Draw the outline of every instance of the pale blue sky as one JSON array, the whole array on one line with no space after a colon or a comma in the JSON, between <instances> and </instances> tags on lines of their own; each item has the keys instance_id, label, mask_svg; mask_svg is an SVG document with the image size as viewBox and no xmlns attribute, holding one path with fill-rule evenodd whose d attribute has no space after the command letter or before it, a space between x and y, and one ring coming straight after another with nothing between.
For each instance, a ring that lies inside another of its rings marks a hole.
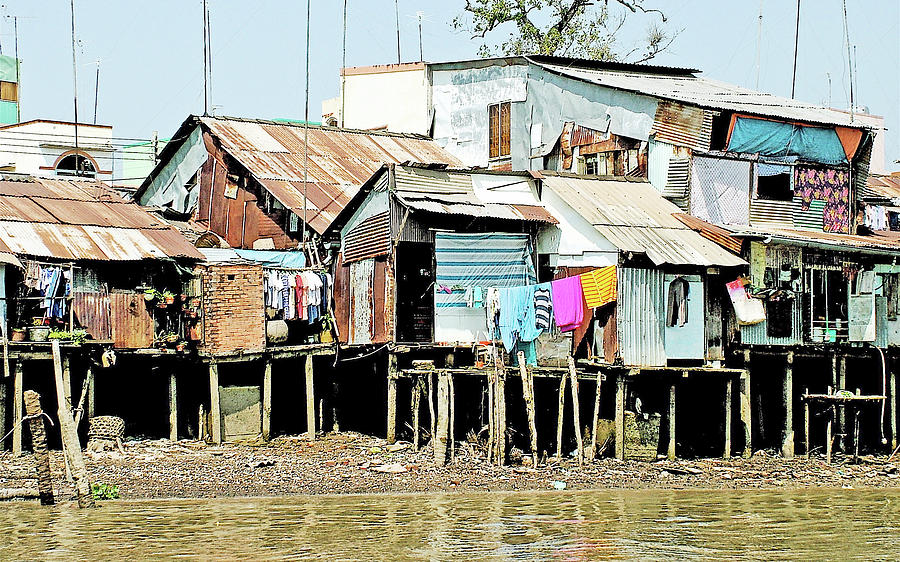
<instances>
[{"instance_id":1,"label":"pale blue sky","mask_svg":"<svg viewBox=\"0 0 900 562\"><path fill-rule=\"evenodd\" d=\"M188 114L202 112L202 69L201 0L76 0L76 21L80 45L78 55L80 119L92 120L95 61L101 59L99 122L113 125L116 137L149 138L153 130L168 137ZM213 68L213 101L219 114L266 118L303 116L306 2L278 0L209 0L212 16ZM655 3L669 14L671 28L683 30L670 49L654 61L658 64L699 68L709 77L749 87L755 87L759 1L661 0ZM23 59L22 118L73 119L69 0L5 0L5 13L19 15L19 55ZM858 103L883 116L889 131L886 157L891 169L900 169L900 107L900 3L896 0L847 0L851 42L858 46ZM825 104L829 96L826 72L831 74L831 106L847 108L848 81L840 0L803 0L796 97ZM426 15L423 36L426 61L474 58L479 43L450 29L450 20L461 12L462 0L399 1L403 61L418 60L418 37L414 13L420 9ZM313 0L311 21L310 118L319 120L321 100L337 95L341 50L342 0ZM396 62L393 0L349 0L348 66ZM763 29L759 89L789 96L796 2L792 0L763 0ZM0 26L3 54L13 54L12 22L2 19ZM627 27L621 43L628 47L643 33L644 22Z\"/></svg>"}]
</instances>

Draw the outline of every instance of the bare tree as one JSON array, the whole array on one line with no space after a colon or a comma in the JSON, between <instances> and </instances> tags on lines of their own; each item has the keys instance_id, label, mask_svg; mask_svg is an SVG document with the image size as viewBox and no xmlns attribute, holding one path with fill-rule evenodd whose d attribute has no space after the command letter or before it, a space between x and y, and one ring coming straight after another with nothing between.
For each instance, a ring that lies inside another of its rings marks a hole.
<instances>
[{"instance_id":1,"label":"bare tree","mask_svg":"<svg viewBox=\"0 0 900 562\"><path fill-rule=\"evenodd\" d=\"M670 46L677 34L664 29L668 19L661 10L647 6L645 0L465 0L464 13L454 18L452 25L455 29L471 32L473 39L484 40L478 51L481 56L540 54L579 57L600 60L617 60L631 62L647 62ZM617 38L627 19L639 17L647 20L646 36L638 46L623 50L618 49ZM515 29L504 42L492 44L487 43L488 36L506 24L513 24Z\"/></svg>"}]
</instances>

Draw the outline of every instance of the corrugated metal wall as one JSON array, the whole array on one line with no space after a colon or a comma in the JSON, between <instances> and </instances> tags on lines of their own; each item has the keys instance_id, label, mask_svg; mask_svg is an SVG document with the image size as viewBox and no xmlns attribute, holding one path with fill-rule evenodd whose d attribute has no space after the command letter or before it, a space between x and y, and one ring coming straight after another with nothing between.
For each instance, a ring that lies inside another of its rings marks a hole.
<instances>
[{"instance_id":1,"label":"corrugated metal wall","mask_svg":"<svg viewBox=\"0 0 900 562\"><path fill-rule=\"evenodd\" d=\"M385 255L391 253L391 235L390 212L386 211L369 217L364 220L344 236L343 245L344 263L350 263L362 259Z\"/></svg>"},{"instance_id":2,"label":"corrugated metal wall","mask_svg":"<svg viewBox=\"0 0 900 562\"><path fill-rule=\"evenodd\" d=\"M713 112L696 107L684 105L673 101L660 101L654 118L653 131L658 140L663 141L701 151L709 151L710 145L713 116Z\"/></svg>"},{"instance_id":3,"label":"corrugated metal wall","mask_svg":"<svg viewBox=\"0 0 900 562\"><path fill-rule=\"evenodd\" d=\"M618 286L618 308L617 313L619 349L625 365L656 366L665 366L664 335L665 302L664 279L663 271L637 268L617 268Z\"/></svg>"},{"instance_id":4,"label":"corrugated metal wall","mask_svg":"<svg viewBox=\"0 0 900 562\"><path fill-rule=\"evenodd\" d=\"M768 227L777 228L793 228L793 218L795 209L795 205L793 201L783 201L752 199L750 205L750 226Z\"/></svg>"},{"instance_id":5,"label":"corrugated metal wall","mask_svg":"<svg viewBox=\"0 0 900 562\"><path fill-rule=\"evenodd\" d=\"M674 154L674 147L667 143L650 138L648 145L648 179L653 186L660 192L664 192L666 187L668 176L669 163Z\"/></svg>"},{"instance_id":6,"label":"corrugated metal wall","mask_svg":"<svg viewBox=\"0 0 900 562\"><path fill-rule=\"evenodd\" d=\"M896 320L887 320L887 298L882 296L876 296L876 339L874 343L875 347L886 348L891 345L896 346L900 345L900 319Z\"/></svg>"},{"instance_id":7,"label":"corrugated metal wall","mask_svg":"<svg viewBox=\"0 0 900 562\"><path fill-rule=\"evenodd\" d=\"M802 210L802 201L798 198L794 198L794 210L793 227L797 229L818 231L822 232L824 228L823 221L825 201L811 201L808 210Z\"/></svg>"},{"instance_id":8,"label":"corrugated metal wall","mask_svg":"<svg viewBox=\"0 0 900 562\"><path fill-rule=\"evenodd\" d=\"M374 286L375 261L372 257L350 264L350 309L349 344L365 344L372 343L373 333L374 300L373 296Z\"/></svg>"},{"instance_id":9,"label":"corrugated metal wall","mask_svg":"<svg viewBox=\"0 0 900 562\"><path fill-rule=\"evenodd\" d=\"M154 320L149 311L142 293L126 292L114 292L109 294L110 310L110 323L111 337L114 341L116 347L134 349L151 347L154 341L155 335Z\"/></svg>"},{"instance_id":10,"label":"corrugated metal wall","mask_svg":"<svg viewBox=\"0 0 900 562\"><path fill-rule=\"evenodd\" d=\"M800 299L795 299L793 306L792 331L792 336L787 338L775 338L767 336L766 321L761 323L749 326L741 326L741 342L745 345L768 345L779 346L796 345L802 343L802 307Z\"/></svg>"}]
</instances>

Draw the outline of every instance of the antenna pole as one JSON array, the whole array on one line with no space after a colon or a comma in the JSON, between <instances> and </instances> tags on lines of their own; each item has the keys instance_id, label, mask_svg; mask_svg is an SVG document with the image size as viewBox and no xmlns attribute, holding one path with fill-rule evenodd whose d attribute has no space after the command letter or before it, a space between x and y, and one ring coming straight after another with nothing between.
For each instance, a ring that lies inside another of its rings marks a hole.
<instances>
[{"instance_id":1,"label":"antenna pole","mask_svg":"<svg viewBox=\"0 0 900 562\"><path fill-rule=\"evenodd\" d=\"M398 64L402 63L401 62L400 35L399 18L399 0L395 0L395 12L396 22L397 44L397 50Z\"/></svg>"},{"instance_id":2,"label":"antenna pole","mask_svg":"<svg viewBox=\"0 0 900 562\"><path fill-rule=\"evenodd\" d=\"M342 52L341 85L341 97L340 120L340 127L344 128L345 98L345 91L346 79L345 75L346 67L346 56L347 50L346 46L347 40L347 8L348 4L347 0L344 0L343 7L343 29Z\"/></svg>"},{"instance_id":3,"label":"antenna pole","mask_svg":"<svg viewBox=\"0 0 900 562\"><path fill-rule=\"evenodd\" d=\"M78 157L77 152L79 148L78 125L78 112L77 89L77 71L76 48L75 15L75 0L70 0L71 16L72 59L73 67L73 92L74 114L74 142L76 154L75 161L75 175L79 177L81 166Z\"/></svg>"},{"instance_id":4,"label":"antenna pole","mask_svg":"<svg viewBox=\"0 0 900 562\"><path fill-rule=\"evenodd\" d=\"M212 75L213 71L212 60L212 50L211 31L210 14L208 5L205 4L205 27L208 45L207 49L208 65L208 79L209 103L212 108L214 114L215 108L213 101L213 88Z\"/></svg>"},{"instance_id":5,"label":"antenna pole","mask_svg":"<svg viewBox=\"0 0 900 562\"><path fill-rule=\"evenodd\" d=\"M204 72L203 82L204 108L203 113L204 117L208 115L208 42L206 20L207 4L207 0L203 0L203 12L202 16L203 32L203 74Z\"/></svg>"},{"instance_id":6,"label":"antenna pole","mask_svg":"<svg viewBox=\"0 0 900 562\"><path fill-rule=\"evenodd\" d=\"M13 16L14 30L14 54L16 61L16 109L17 113L16 118L17 122L21 122L21 87L20 68L18 52L17 16Z\"/></svg>"},{"instance_id":7,"label":"antenna pole","mask_svg":"<svg viewBox=\"0 0 900 562\"><path fill-rule=\"evenodd\" d=\"M846 4L846 0L843 0L842 4L843 8L843 20L848 59L850 90L850 108L851 122L853 122L854 116L855 106L853 80L854 76L851 52Z\"/></svg>"},{"instance_id":8,"label":"antenna pole","mask_svg":"<svg viewBox=\"0 0 900 562\"><path fill-rule=\"evenodd\" d=\"M792 84L791 91L791 98L793 99L795 95L797 61L798 54L799 36L800 14L800 8L801 0L797 0L797 14L796 19L795 40L795 44L793 62Z\"/></svg>"},{"instance_id":9,"label":"antenna pole","mask_svg":"<svg viewBox=\"0 0 900 562\"><path fill-rule=\"evenodd\" d=\"M305 256L307 231L308 185L308 141L309 119L309 65L310 43L310 10L311 0L307 0L306 44L305 86L304 150L304 187L303 210L303 218L301 242Z\"/></svg>"},{"instance_id":10,"label":"antenna pole","mask_svg":"<svg viewBox=\"0 0 900 562\"><path fill-rule=\"evenodd\" d=\"M94 110L93 124L97 123L98 104L99 88L100 61L99 58L96 64L95 91Z\"/></svg>"},{"instance_id":11,"label":"antenna pole","mask_svg":"<svg viewBox=\"0 0 900 562\"><path fill-rule=\"evenodd\" d=\"M763 21L763 0L760 0L760 8L758 20L758 34L756 58L756 78L755 87L758 91L760 74L761 45Z\"/></svg>"}]
</instances>

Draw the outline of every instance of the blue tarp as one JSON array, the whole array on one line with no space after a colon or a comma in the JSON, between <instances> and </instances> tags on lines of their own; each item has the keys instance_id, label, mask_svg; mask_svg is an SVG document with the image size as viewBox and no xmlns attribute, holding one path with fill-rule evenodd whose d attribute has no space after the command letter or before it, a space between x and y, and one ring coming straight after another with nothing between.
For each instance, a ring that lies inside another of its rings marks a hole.
<instances>
[{"instance_id":1,"label":"blue tarp","mask_svg":"<svg viewBox=\"0 0 900 562\"><path fill-rule=\"evenodd\" d=\"M304 254L300 251L253 250L238 249L234 251L242 258L258 263L266 267L288 269L303 269L306 265L306 260Z\"/></svg>"},{"instance_id":2,"label":"blue tarp","mask_svg":"<svg viewBox=\"0 0 900 562\"><path fill-rule=\"evenodd\" d=\"M747 153L756 153L767 156L797 156L804 160L829 164L839 164L848 163L839 137L833 128L812 127L752 118L737 117L728 145L728 151Z\"/></svg>"}]
</instances>

